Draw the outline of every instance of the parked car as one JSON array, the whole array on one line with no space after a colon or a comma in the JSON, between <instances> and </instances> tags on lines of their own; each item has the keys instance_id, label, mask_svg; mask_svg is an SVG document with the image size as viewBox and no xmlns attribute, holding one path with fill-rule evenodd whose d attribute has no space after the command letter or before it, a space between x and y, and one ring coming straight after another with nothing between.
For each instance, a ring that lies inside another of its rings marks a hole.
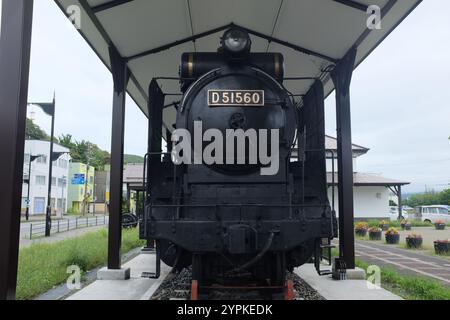
<instances>
[{"instance_id":1,"label":"parked car","mask_svg":"<svg viewBox=\"0 0 450 320\"><path fill-rule=\"evenodd\" d=\"M398 207L396 206L390 206L389 215L391 221L399 220L398 219ZM402 214L401 219L409 219L409 214L403 207L402 209Z\"/></svg>"},{"instance_id":2,"label":"parked car","mask_svg":"<svg viewBox=\"0 0 450 320\"><path fill-rule=\"evenodd\" d=\"M446 222L450 222L450 211L448 207L443 205L433 205L431 206L419 206L414 209L416 209L415 214L415 219L425 222L435 223L438 220L442 220Z\"/></svg>"}]
</instances>

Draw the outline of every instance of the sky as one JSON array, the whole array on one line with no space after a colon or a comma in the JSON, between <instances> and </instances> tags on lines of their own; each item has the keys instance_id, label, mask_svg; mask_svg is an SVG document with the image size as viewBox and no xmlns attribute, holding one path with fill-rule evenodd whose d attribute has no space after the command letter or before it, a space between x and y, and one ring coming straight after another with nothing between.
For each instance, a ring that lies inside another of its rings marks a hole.
<instances>
[{"instance_id":1,"label":"sky","mask_svg":"<svg viewBox=\"0 0 450 320\"><path fill-rule=\"evenodd\" d=\"M351 87L352 97L352 130L354 143L370 148L369 154L359 158L356 169L361 172L379 174L389 178L412 182L404 190L408 192L419 192L429 189L440 190L450 185L450 60L450 1L440 0L426 0L355 70ZM55 135L72 134L76 140L89 140L108 152L111 146L112 92L112 79L110 73L56 5L51 0L39 0L35 2L30 73L29 102L43 102L51 100L55 91L57 100ZM127 98L126 114L125 153L143 155L146 151L147 125L145 117L131 99ZM326 101L326 133L335 137L335 103L333 93ZM37 108L30 108L30 114L43 129L49 132L50 120Z\"/></svg>"}]
</instances>

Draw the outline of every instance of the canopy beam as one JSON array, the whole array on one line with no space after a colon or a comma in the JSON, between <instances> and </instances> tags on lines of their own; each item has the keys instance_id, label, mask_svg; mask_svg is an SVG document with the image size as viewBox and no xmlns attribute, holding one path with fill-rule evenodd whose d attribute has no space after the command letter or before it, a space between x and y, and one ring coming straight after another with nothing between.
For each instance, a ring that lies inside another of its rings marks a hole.
<instances>
[{"instance_id":1,"label":"canopy beam","mask_svg":"<svg viewBox=\"0 0 450 320\"><path fill-rule=\"evenodd\" d=\"M361 11L367 12L368 6L359 2L352 0L333 0L333 1L344 5Z\"/></svg>"},{"instance_id":2,"label":"canopy beam","mask_svg":"<svg viewBox=\"0 0 450 320\"><path fill-rule=\"evenodd\" d=\"M270 43L273 42L292 49L299 52L304 54L309 55L315 56L333 63L337 63L339 61L336 59L328 56L297 45L291 43L247 28L233 23L232 23L216 28L188 37L179 40L133 55L126 58L127 62L164 51L176 46L184 44L188 42L196 41L196 40L216 33L227 29L233 27L237 27L242 29L246 31L250 34L255 36L266 40Z\"/></svg>"},{"instance_id":3,"label":"canopy beam","mask_svg":"<svg viewBox=\"0 0 450 320\"><path fill-rule=\"evenodd\" d=\"M113 43L113 42L106 31L103 27L95 14L92 10L87 1L88 0L78 0L80 4L96 27L101 35L103 39L109 46L114 48L116 52L119 52ZM146 101L148 101L148 96L146 92L141 85L132 72L129 69L130 75L129 73L129 78L135 85L139 91ZM104 60L104 63L108 69L111 69L106 63ZM135 101L138 106L139 104ZM94 52L96 50L93 48Z\"/></svg>"},{"instance_id":4,"label":"canopy beam","mask_svg":"<svg viewBox=\"0 0 450 320\"><path fill-rule=\"evenodd\" d=\"M108 2L92 7L92 10L95 14L96 13L114 8L127 3L134 1L135 0L113 0L109 2Z\"/></svg>"}]
</instances>

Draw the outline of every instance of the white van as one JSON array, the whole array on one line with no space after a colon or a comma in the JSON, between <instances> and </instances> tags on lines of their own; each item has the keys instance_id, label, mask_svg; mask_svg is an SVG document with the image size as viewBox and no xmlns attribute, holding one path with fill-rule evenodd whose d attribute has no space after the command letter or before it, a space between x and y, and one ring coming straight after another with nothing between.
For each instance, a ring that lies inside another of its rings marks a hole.
<instances>
[{"instance_id":1,"label":"white van","mask_svg":"<svg viewBox=\"0 0 450 320\"><path fill-rule=\"evenodd\" d=\"M415 213L415 218L418 220L425 222L429 222L434 223L438 220L442 220L446 222L450 222L450 210L446 207L448 206L438 205L435 205L431 206L419 206L415 208L416 212Z\"/></svg>"},{"instance_id":2,"label":"white van","mask_svg":"<svg viewBox=\"0 0 450 320\"><path fill-rule=\"evenodd\" d=\"M389 215L391 221L397 221L398 219L398 210L399 210L397 206L390 206ZM401 219L404 219L408 220L410 216L406 210L402 207L402 210Z\"/></svg>"}]
</instances>

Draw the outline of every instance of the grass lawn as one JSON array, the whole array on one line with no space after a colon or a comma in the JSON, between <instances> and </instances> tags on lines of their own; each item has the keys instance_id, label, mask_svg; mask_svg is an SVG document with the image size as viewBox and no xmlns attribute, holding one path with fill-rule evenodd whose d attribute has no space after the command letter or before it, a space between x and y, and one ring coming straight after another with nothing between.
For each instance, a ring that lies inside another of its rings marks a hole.
<instances>
[{"instance_id":1,"label":"grass lawn","mask_svg":"<svg viewBox=\"0 0 450 320\"><path fill-rule=\"evenodd\" d=\"M386 289L408 300L450 300L450 288L444 286L438 282L427 278L400 275L398 272L391 268L381 267L381 286ZM356 259L356 265L366 271L369 266L369 264L363 261Z\"/></svg>"},{"instance_id":2,"label":"grass lawn","mask_svg":"<svg viewBox=\"0 0 450 320\"><path fill-rule=\"evenodd\" d=\"M66 271L68 266L77 265L85 272L105 264L107 260L107 242L108 238L107 229L85 234L79 237L73 238L50 244L36 244L20 250L19 257L18 279L17 286L17 299L21 300L30 299L39 295L66 281L69 275ZM125 253L144 244L139 238L137 230L123 230L122 239L122 253Z\"/></svg>"}]
</instances>

